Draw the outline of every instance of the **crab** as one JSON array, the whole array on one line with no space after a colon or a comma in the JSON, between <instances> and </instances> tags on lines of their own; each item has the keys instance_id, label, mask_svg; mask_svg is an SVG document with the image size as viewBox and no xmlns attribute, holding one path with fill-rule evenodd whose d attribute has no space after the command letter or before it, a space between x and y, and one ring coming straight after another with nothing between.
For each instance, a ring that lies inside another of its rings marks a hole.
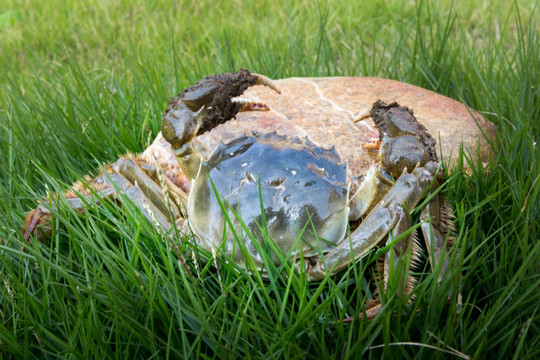
<instances>
[{"instance_id":1,"label":"crab","mask_svg":"<svg viewBox=\"0 0 540 360\"><path fill-rule=\"evenodd\" d=\"M240 111L269 111L265 103L239 98L252 85L264 85L279 93L279 87L267 77L242 69L237 72L206 77L171 100L162 119L162 135L171 146L183 175L168 172L139 158L122 157L98 177L89 180L91 192L81 184L75 186L75 192L95 195L99 199L115 197L119 189L140 206L145 214L172 237L179 228L193 232L196 245L224 254L242 267L248 262L264 272L263 241L272 241L310 281L317 281L351 266L373 248L384 243L391 247L384 257L383 276L385 287L390 276L402 276L397 272L409 251L415 258L419 252L416 230L411 232L410 211L427 198L420 214L420 228L428 250L432 268L440 262L439 282L448 271L448 254L451 249L452 211L439 190L439 185L444 180L435 150L435 140L417 120L411 110L396 103L374 102L370 114L380 134L380 138L364 146L369 149L377 149L380 161L372 165L351 194L351 185L347 177L347 161L342 161L334 148L328 149L317 145L308 138L299 138L285 134L252 132L226 143L221 143L212 154L198 136L230 120ZM27 239L33 233L43 238L50 234L51 207L57 206L53 203L40 205L27 216L24 234ZM65 195L69 205L76 209L83 209L85 202L73 193ZM414 283L414 278L408 273L401 292L408 295ZM369 318L374 317L382 308L376 303L365 311ZM185 178L190 180L189 187L182 183ZM274 256L277 265L281 257Z\"/></svg>"}]
</instances>

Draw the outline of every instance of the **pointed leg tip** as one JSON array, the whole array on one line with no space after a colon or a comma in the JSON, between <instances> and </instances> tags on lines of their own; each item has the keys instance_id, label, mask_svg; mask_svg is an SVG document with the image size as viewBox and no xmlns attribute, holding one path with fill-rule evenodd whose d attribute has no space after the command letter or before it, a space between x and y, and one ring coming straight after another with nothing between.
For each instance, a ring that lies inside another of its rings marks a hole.
<instances>
[{"instance_id":1,"label":"pointed leg tip","mask_svg":"<svg viewBox=\"0 0 540 360\"><path fill-rule=\"evenodd\" d=\"M374 318L381 312L382 308L380 303L377 304L370 307L368 303L368 308L358 314L358 319L360 320L367 319L365 320L370 320ZM348 317L344 319L341 321L344 323L352 323L354 319L353 317Z\"/></svg>"},{"instance_id":2,"label":"pointed leg tip","mask_svg":"<svg viewBox=\"0 0 540 360\"><path fill-rule=\"evenodd\" d=\"M24 221L24 226L22 230L22 234L25 240L25 241L29 241L31 235L34 231L39 221L41 213L40 207L38 205L38 207L34 209L30 212L27 215L25 220Z\"/></svg>"},{"instance_id":3,"label":"pointed leg tip","mask_svg":"<svg viewBox=\"0 0 540 360\"><path fill-rule=\"evenodd\" d=\"M255 73L251 73L256 79L254 85L262 85L268 87L273 90L279 94L281 94L281 90L275 81L263 75Z\"/></svg>"}]
</instances>

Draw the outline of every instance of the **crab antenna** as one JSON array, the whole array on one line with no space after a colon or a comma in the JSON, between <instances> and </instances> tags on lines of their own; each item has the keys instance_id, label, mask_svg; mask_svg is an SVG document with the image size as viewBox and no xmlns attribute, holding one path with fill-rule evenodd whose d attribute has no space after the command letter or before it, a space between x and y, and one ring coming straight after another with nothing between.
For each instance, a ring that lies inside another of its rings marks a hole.
<instances>
[{"instance_id":1,"label":"crab antenna","mask_svg":"<svg viewBox=\"0 0 540 360\"><path fill-rule=\"evenodd\" d=\"M277 84L272 80L266 76L255 73L252 73L253 76L257 78L257 79L254 85L261 85L266 86L277 92L279 94L281 94L281 91Z\"/></svg>"}]
</instances>

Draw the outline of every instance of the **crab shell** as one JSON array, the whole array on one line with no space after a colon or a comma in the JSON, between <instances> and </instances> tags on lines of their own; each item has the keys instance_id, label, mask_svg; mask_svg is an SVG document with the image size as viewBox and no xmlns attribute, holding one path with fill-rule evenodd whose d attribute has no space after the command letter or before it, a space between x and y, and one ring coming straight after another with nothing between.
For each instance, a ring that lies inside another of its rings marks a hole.
<instances>
[{"instance_id":1,"label":"crab shell","mask_svg":"<svg viewBox=\"0 0 540 360\"><path fill-rule=\"evenodd\" d=\"M191 189L188 202L189 223L197 238L206 248L218 248L225 244L225 252L239 263L244 262L244 256L233 239L240 239L257 265L263 265L257 246L252 241L260 241L265 231L284 253L293 256L302 252L303 256L310 257L328 251L344 239L347 230L349 209L349 187L347 183L347 164L342 162L334 149L326 149L316 146L307 139L290 138L274 133L262 135L256 133L238 138L226 144L221 143L207 162L203 163ZM225 216L221 206L227 208L228 221ZM265 218L260 213L263 207Z\"/></svg>"}]
</instances>

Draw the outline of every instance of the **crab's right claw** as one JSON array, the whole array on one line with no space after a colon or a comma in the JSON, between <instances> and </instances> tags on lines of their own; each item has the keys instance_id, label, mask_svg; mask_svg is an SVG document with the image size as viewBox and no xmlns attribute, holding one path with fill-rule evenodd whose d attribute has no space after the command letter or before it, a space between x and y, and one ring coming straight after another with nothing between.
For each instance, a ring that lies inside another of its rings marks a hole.
<instances>
[{"instance_id":1,"label":"crab's right claw","mask_svg":"<svg viewBox=\"0 0 540 360\"><path fill-rule=\"evenodd\" d=\"M162 121L162 132L165 139L177 150L191 141L194 137L208 131L217 126L233 118L239 111L256 110L268 110L267 106L259 102L239 98L247 88L256 85L267 86L280 94L280 90L275 82L265 76L251 73L247 70L241 69L235 73L226 73L219 75L212 75L201 80L196 84L180 93L177 98L171 99L169 106L165 111Z\"/></svg>"}]
</instances>

